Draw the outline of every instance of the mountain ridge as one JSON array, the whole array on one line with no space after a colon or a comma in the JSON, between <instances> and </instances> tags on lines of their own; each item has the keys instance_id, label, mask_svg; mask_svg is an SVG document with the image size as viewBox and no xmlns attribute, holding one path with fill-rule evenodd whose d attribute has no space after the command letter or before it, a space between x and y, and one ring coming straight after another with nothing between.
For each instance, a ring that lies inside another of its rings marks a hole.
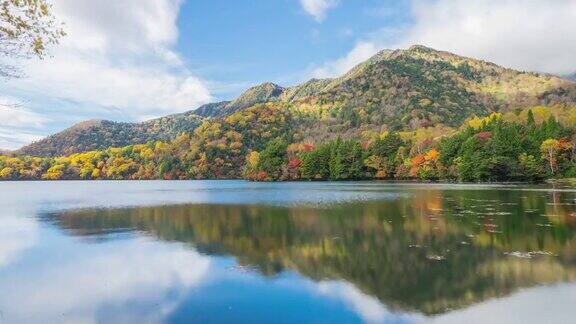
<instances>
[{"instance_id":1,"label":"mountain ridge","mask_svg":"<svg viewBox=\"0 0 576 324\"><path fill-rule=\"evenodd\" d=\"M530 106L559 104L576 102L576 83L555 76L532 72L524 72L502 67L490 62L469 58L419 45L415 45L407 49L383 50L339 77L328 79L314 79L287 88L268 82L251 87L234 100L210 103L193 110L140 123L123 123L93 120L79 123L63 131L17 150L18 154L45 156L56 156L109 147L143 143L156 140L168 140L183 132L190 132L207 120L223 118L258 104L269 103L280 103L290 105L289 109L304 112L309 118L300 124L300 133L305 137L332 137L341 133L357 134L367 129L397 130L418 128L439 125L458 126L465 119L477 115L486 115L495 111L507 111Z\"/></svg>"}]
</instances>

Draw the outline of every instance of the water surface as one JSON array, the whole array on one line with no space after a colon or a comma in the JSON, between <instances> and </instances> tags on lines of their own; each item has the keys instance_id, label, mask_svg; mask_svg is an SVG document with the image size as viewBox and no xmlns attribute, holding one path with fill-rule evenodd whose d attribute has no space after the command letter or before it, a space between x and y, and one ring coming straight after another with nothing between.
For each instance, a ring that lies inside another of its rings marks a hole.
<instances>
[{"instance_id":1,"label":"water surface","mask_svg":"<svg viewBox=\"0 0 576 324\"><path fill-rule=\"evenodd\" d=\"M0 182L0 323L50 323L54 322L141 323L237 322L278 323L427 323L571 323L576 316L576 190L560 186L406 184L377 182L339 183L254 183L239 181L216 181L80 182Z\"/></svg>"}]
</instances>

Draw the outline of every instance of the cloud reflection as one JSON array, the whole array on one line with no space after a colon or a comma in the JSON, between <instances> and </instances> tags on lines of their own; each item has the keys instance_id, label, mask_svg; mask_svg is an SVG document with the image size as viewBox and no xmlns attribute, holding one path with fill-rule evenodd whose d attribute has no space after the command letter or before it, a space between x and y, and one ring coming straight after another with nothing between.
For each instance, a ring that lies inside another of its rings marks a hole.
<instances>
[{"instance_id":1,"label":"cloud reflection","mask_svg":"<svg viewBox=\"0 0 576 324\"><path fill-rule=\"evenodd\" d=\"M410 322L415 319L423 317L415 314L403 313L396 313L392 312L374 297L368 295L359 290L356 286L348 282L342 281L321 281L316 287L319 293L328 297L339 299L359 316L365 323L381 323L388 322L392 320L397 323L400 322Z\"/></svg>"},{"instance_id":2,"label":"cloud reflection","mask_svg":"<svg viewBox=\"0 0 576 324\"><path fill-rule=\"evenodd\" d=\"M1 227L0 225L0 269L14 261L27 249L33 245L36 238L37 224L30 219L22 217L14 217L10 215L0 216Z\"/></svg>"},{"instance_id":3,"label":"cloud reflection","mask_svg":"<svg viewBox=\"0 0 576 324\"><path fill-rule=\"evenodd\" d=\"M179 303L185 294L192 288L198 286L205 280L210 268L210 261L208 257L172 244L162 244L142 238L132 240L103 244L86 245L82 253L78 249L70 250L63 249L59 254L40 261L41 264L24 264L22 271L12 271L0 278L0 287L14 287L9 283L18 283L17 289L12 289L9 293L0 295L0 303L4 319L10 322L43 323L52 322L88 323L93 322L161 322Z\"/></svg>"}]
</instances>

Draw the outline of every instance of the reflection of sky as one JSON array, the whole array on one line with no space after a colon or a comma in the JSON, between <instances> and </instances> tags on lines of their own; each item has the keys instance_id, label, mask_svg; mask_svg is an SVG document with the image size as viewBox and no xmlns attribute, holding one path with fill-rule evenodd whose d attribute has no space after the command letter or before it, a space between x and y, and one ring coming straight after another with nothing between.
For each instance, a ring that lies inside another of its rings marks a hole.
<instances>
[{"instance_id":1,"label":"reflection of sky","mask_svg":"<svg viewBox=\"0 0 576 324\"><path fill-rule=\"evenodd\" d=\"M20 209L33 205L36 212L42 212L66 209L101 207L112 207L147 206L184 203L198 203L239 204L243 203L284 205L289 204L322 204L380 199L396 199L401 194L374 184L355 185L351 183L261 183L239 181L105 181L83 182L70 181L66 182L0 182L0 205Z\"/></svg>"},{"instance_id":2,"label":"reflection of sky","mask_svg":"<svg viewBox=\"0 0 576 324\"><path fill-rule=\"evenodd\" d=\"M360 292L350 284L341 282L315 282L291 272L268 278L235 266L235 262L230 258L201 255L194 250L181 244L155 241L149 237L134 237L129 239L111 240L95 244L77 237L63 236L60 230L44 226L28 217L29 222L21 226L5 227L2 233L15 238L11 230L34 229L37 244L29 243L26 248L13 250L14 260L0 267L0 306L3 319L11 323L85 323L96 322L117 323L213 321L224 322L241 319L259 322L342 322L377 321L387 318L393 318L377 300Z\"/></svg>"},{"instance_id":3,"label":"reflection of sky","mask_svg":"<svg viewBox=\"0 0 576 324\"><path fill-rule=\"evenodd\" d=\"M5 214L0 217L0 269L10 263L15 261L23 251L32 246L36 237L36 223L31 219L23 217L16 217L12 215Z\"/></svg>"},{"instance_id":4,"label":"reflection of sky","mask_svg":"<svg viewBox=\"0 0 576 324\"><path fill-rule=\"evenodd\" d=\"M378 182L314 182L268 183L237 181L97 181L91 182L73 181L63 182L0 182L0 206L9 210L28 211L39 212L78 208L146 206L186 203L249 204L268 204L281 205L312 204L316 205L380 199L394 199L404 196L409 196L412 190L519 190L519 186L474 184L394 184ZM550 188L523 186L521 190L541 190L552 191ZM575 189L553 189L574 192Z\"/></svg>"},{"instance_id":5,"label":"reflection of sky","mask_svg":"<svg viewBox=\"0 0 576 324\"><path fill-rule=\"evenodd\" d=\"M276 204L351 201L380 198L393 199L398 196L390 193L390 187L371 183L352 185L345 183L331 183L313 184L314 190L303 190L312 184L264 184L208 181L204 182L92 182L89 187L83 182L37 183L0 183L0 245L0 323L101 322L111 323L154 322L228 322L232 321L271 322L345 322L394 323L428 322L447 323L481 323L492 322L515 323L571 323L576 314L576 283L526 289L507 297L487 301L431 318L414 313L393 312L375 298L364 293L350 283L336 280L316 282L293 272L286 272L274 277L264 277L256 272L239 270L232 258L202 255L192 248L178 243L156 241L150 237L128 236L95 244L77 237L67 236L60 230L38 221L34 216L43 212L65 209L113 206L150 205L197 202L208 203L254 203L271 202Z\"/></svg>"},{"instance_id":6,"label":"reflection of sky","mask_svg":"<svg viewBox=\"0 0 576 324\"><path fill-rule=\"evenodd\" d=\"M46 229L40 233L42 239L38 244L22 253L18 262L14 262L0 269L0 288L4 293L0 294L0 305L4 318L10 322L42 323L51 322L69 322L73 323L86 322L136 322L140 319L159 321L176 306L183 293L203 282L206 278L210 268L210 258L187 249L177 244L164 244L140 238L127 241L116 241L100 244L86 244L69 237L62 236L54 230Z\"/></svg>"},{"instance_id":7,"label":"reflection of sky","mask_svg":"<svg viewBox=\"0 0 576 324\"><path fill-rule=\"evenodd\" d=\"M415 184L405 183L393 184L381 182L304 182L270 183L235 181L96 181L92 182L72 181L57 181L55 182L0 182L0 205L9 210L14 209L32 208L36 211L47 211L77 208L134 206L185 203L216 203L223 204L260 203L281 205L290 204L320 204L381 199L392 199L409 195L412 190L498 190L564 191L576 193L576 189L535 187L488 184Z\"/></svg>"}]
</instances>

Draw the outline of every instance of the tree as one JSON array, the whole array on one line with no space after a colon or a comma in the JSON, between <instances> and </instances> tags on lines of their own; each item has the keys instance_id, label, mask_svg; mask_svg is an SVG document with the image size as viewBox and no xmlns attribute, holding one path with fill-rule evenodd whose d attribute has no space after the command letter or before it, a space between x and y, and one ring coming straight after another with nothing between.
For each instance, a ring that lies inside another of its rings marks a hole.
<instances>
[{"instance_id":1,"label":"tree","mask_svg":"<svg viewBox=\"0 0 576 324\"><path fill-rule=\"evenodd\" d=\"M330 179L337 180L358 179L363 177L362 170L363 170L362 149L359 143L351 140L344 140L339 139L331 143L331 150L329 163Z\"/></svg>"},{"instance_id":2,"label":"tree","mask_svg":"<svg viewBox=\"0 0 576 324\"><path fill-rule=\"evenodd\" d=\"M51 7L45 0L0 0L0 56L10 58L16 58L20 59L34 56L42 58L46 55L46 49L48 45L58 44L60 38L64 36L65 32L52 14ZM12 78L21 76L21 71L13 65L4 63L0 63L0 77L7 78Z\"/></svg>"},{"instance_id":3,"label":"tree","mask_svg":"<svg viewBox=\"0 0 576 324\"><path fill-rule=\"evenodd\" d=\"M554 176L557 170L557 155L560 148L560 144L558 140L554 139L546 139L541 145L541 151L543 155L542 157L548 162L551 172Z\"/></svg>"},{"instance_id":4,"label":"tree","mask_svg":"<svg viewBox=\"0 0 576 324\"><path fill-rule=\"evenodd\" d=\"M263 151L259 154L258 169L266 173L271 179L275 180L280 178L281 172L281 167L286 161L287 155L286 150L288 145L284 139L279 138L272 141L268 143Z\"/></svg>"},{"instance_id":5,"label":"tree","mask_svg":"<svg viewBox=\"0 0 576 324\"><path fill-rule=\"evenodd\" d=\"M331 143L327 143L329 144L320 145L310 151L306 151L302 153L301 157L302 161L301 170L301 174L302 178L307 179L328 179L330 176L330 170L329 166L331 157Z\"/></svg>"},{"instance_id":6,"label":"tree","mask_svg":"<svg viewBox=\"0 0 576 324\"><path fill-rule=\"evenodd\" d=\"M4 179L7 180L12 178L13 173L13 169L10 167L4 167L4 168L0 170L0 179Z\"/></svg>"},{"instance_id":7,"label":"tree","mask_svg":"<svg viewBox=\"0 0 576 324\"><path fill-rule=\"evenodd\" d=\"M255 151L250 151L250 152L246 157L244 169L244 176L248 179L254 179L256 174L258 171L257 169L259 164L260 156L259 152Z\"/></svg>"},{"instance_id":8,"label":"tree","mask_svg":"<svg viewBox=\"0 0 576 324\"><path fill-rule=\"evenodd\" d=\"M534 156L526 154L527 153L522 153L519 157L519 163L521 175L523 179L530 181L536 181L542 178L542 172L540 165Z\"/></svg>"},{"instance_id":9,"label":"tree","mask_svg":"<svg viewBox=\"0 0 576 324\"><path fill-rule=\"evenodd\" d=\"M387 169L388 162L384 157L384 159L379 156L375 155L371 155L364 160L364 165L368 168L374 171L374 175L373 176L378 179L383 179L387 177L388 170Z\"/></svg>"},{"instance_id":10,"label":"tree","mask_svg":"<svg viewBox=\"0 0 576 324\"><path fill-rule=\"evenodd\" d=\"M528 109L527 121L527 125L530 129L531 128L535 127L536 124L534 115L531 109L529 111Z\"/></svg>"}]
</instances>

